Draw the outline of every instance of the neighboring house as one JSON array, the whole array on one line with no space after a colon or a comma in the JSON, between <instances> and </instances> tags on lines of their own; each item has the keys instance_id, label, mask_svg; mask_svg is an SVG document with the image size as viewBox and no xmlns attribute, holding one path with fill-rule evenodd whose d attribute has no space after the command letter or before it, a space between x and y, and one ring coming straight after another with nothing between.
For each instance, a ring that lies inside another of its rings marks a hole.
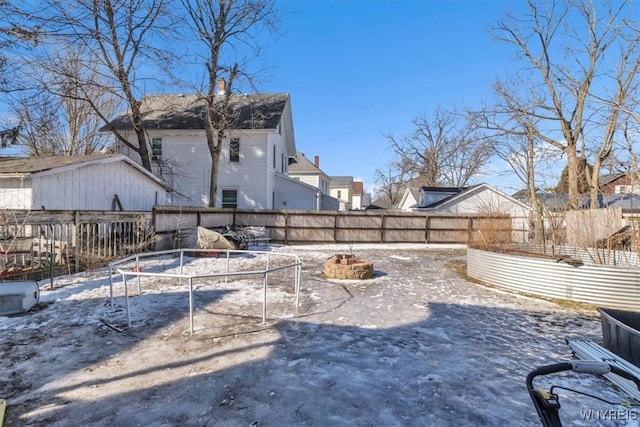
<instances>
[{"instance_id":1,"label":"neighboring house","mask_svg":"<svg viewBox=\"0 0 640 427\"><path fill-rule=\"evenodd\" d=\"M352 205L353 183L353 177L349 176L332 176L330 184L330 192L331 196L340 200L340 210L343 211L347 210L352 209L353 203Z\"/></svg>"},{"instance_id":2,"label":"neighboring house","mask_svg":"<svg viewBox=\"0 0 640 427\"><path fill-rule=\"evenodd\" d=\"M602 194L628 194L633 193L637 194L640 193L640 186L637 181L633 179L633 175L629 174L624 174L613 174L602 176L600 177L599 182Z\"/></svg>"},{"instance_id":3,"label":"neighboring house","mask_svg":"<svg viewBox=\"0 0 640 427\"><path fill-rule=\"evenodd\" d=\"M513 237L518 240L523 240L528 228L528 218L532 208L528 205L502 192L487 184L483 184L462 188L440 187L420 187L420 194L419 207L413 210L443 212L459 214L479 214L502 213L511 215L514 232Z\"/></svg>"},{"instance_id":4,"label":"neighboring house","mask_svg":"<svg viewBox=\"0 0 640 427\"><path fill-rule=\"evenodd\" d=\"M371 202L371 198L370 194L364 191L364 183L361 181L354 181L353 185L352 204L352 209L359 210L365 209Z\"/></svg>"},{"instance_id":5,"label":"neighboring house","mask_svg":"<svg viewBox=\"0 0 640 427\"><path fill-rule=\"evenodd\" d=\"M165 183L124 155L107 155L93 154L84 156L65 156L0 159L0 205L1 209L52 210L108 210L151 211L154 205L166 204L167 192L171 190Z\"/></svg>"},{"instance_id":6,"label":"neighboring house","mask_svg":"<svg viewBox=\"0 0 640 427\"><path fill-rule=\"evenodd\" d=\"M316 155L313 162L307 159L303 153L298 152L290 163L288 170L288 175L292 178L313 186L318 189L324 194L329 194L330 190L330 177L320 169L319 160L319 156Z\"/></svg>"},{"instance_id":7,"label":"neighboring house","mask_svg":"<svg viewBox=\"0 0 640 427\"><path fill-rule=\"evenodd\" d=\"M404 192L402 197L398 205L398 209L405 211L409 211L413 210L418 207L420 199L420 189L416 187L407 187Z\"/></svg>"},{"instance_id":8,"label":"neighboring house","mask_svg":"<svg viewBox=\"0 0 640 427\"><path fill-rule=\"evenodd\" d=\"M287 180L290 157L295 157L296 151L290 98L288 94L255 94L249 95L235 94L230 97L229 114L233 121L226 140L222 142L215 206L225 208L254 209L272 209L277 206L292 205L288 196L294 185L299 184L299 191L305 193L304 183ZM208 206L211 165L211 161L205 133L206 106L194 95L159 95L145 97L142 101L143 123L150 145L154 173L174 188L176 195L168 202L173 205L196 206ZM119 129L135 146L135 135L128 115L120 115L102 130ZM116 142L117 150L139 161L138 156L123 144ZM307 209L317 209L315 202L295 203ZM287 183L287 191L276 187L281 183Z\"/></svg>"},{"instance_id":9,"label":"neighboring house","mask_svg":"<svg viewBox=\"0 0 640 427\"><path fill-rule=\"evenodd\" d=\"M366 206L365 210L387 210L392 209L392 208L388 202L382 199L376 199Z\"/></svg>"},{"instance_id":10,"label":"neighboring house","mask_svg":"<svg viewBox=\"0 0 640 427\"><path fill-rule=\"evenodd\" d=\"M529 204L529 191L526 189L521 189L515 193L510 196L524 203ZM536 187L535 190L536 198L537 196L540 200L544 200L547 196L555 194L552 191L543 189L543 188Z\"/></svg>"},{"instance_id":11,"label":"neighboring house","mask_svg":"<svg viewBox=\"0 0 640 427\"><path fill-rule=\"evenodd\" d=\"M320 192L318 188L290 177L286 177L281 175L276 175L276 182L275 201L274 209L305 210L329 210L338 211L340 204L338 200L326 194Z\"/></svg>"}]
</instances>

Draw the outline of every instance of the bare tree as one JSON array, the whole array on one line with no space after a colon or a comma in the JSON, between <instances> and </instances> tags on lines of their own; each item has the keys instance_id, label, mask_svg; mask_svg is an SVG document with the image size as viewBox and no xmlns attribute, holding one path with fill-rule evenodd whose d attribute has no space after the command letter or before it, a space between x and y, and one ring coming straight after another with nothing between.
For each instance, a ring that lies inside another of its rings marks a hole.
<instances>
[{"instance_id":1,"label":"bare tree","mask_svg":"<svg viewBox=\"0 0 640 427\"><path fill-rule=\"evenodd\" d=\"M223 144L234 121L233 115L229 110L229 104L235 80L240 74L247 75L244 69L239 65L242 61L238 54L242 47L248 48L255 56L259 54L260 45L256 37L259 32L264 29L275 31L278 23L278 14L274 5L274 0L182 0L190 25L196 37L206 48L204 59L206 71L205 79L206 87L200 94L206 105L207 111L205 119L205 127L207 142L212 162L209 193L209 206L214 208L216 201L219 160ZM227 82L219 83L225 77Z\"/></svg>"},{"instance_id":2,"label":"bare tree","mask_svg":"<svg viewBox=\"0 0 640 427\"><path fill-rule=\"evenodd\" d=\"M95 106L106 116L112 116L118 104L117 99L103 86L99 85L100 77L95 68L89 69L82 65L83 53L76 48L70 46L50 53L48 57L37 62L36 68L31 63L25 63L23 69L23 81L35 89L19 91L9 96L9 105L12 113L22 131L17 144L18 149L27 155L34 156L67 155L88 154L106 151L112 141L109 134L99 131L104 124L93 108ZM91 85L79 86L79 81L92 81Z\"/></svg>"},{"instance_id":3,"label":"bare tree","mask_svg":"<svg viewBox=\"0 0 640 427\"><path fill-rule=\"evenodd\" d=\"M513 45L533 81L538 82L538 90L546 93L539 105L533 105L529 112L536 122L535 131L537 138L563 151L567 155L569 208L578 208L578 158L585 155L585 144L595 144L598 162L602 162L610 153L610 145L618 125L618 107L634 88L637 71L637 37L631 33L626 14L630 12L630 2L624 0L616 3L585 0L562 0L542 3L532 0L527 0L528 14L520 18L507 11L505 19L498 21L492 31L498 40ZM598 167L592 183L592 195L597 194L597 181ZM595 101L595 96L611 100L609 104ZM619 87L610 93L612 76ZM591 141L601 140L599 144Z\"/></svg>"},{"instance_id":4,"label":"bare tree","mask_svg":"<svg viewBox=\"0 0 640 427\"><path fill-rule=\"evenodd\" d=\"M404 165L412 180L426 186L446 185L460 187L466 185L474 178L480 175L484 166L488 163L492 154L491 144L473 128L459 116L438 107L431 118L421 114L413 122L415 129L412 135L398 139L392 135L387 135L390 146L398 157L398 164Z\"/></svg>"},{"instance_id":5,"label":"bare tree","mask_svg":"<svg viewBox=\"0 0 640 427\"><path fill-rule=\"evenodd\" d=\"M30 92L14 98L9 103L14 120L19 122L19 131L13 143L18 151L27 156L58 156L88 154L107 151L112 141L107 134L99 131L102 124L85 102L72 98L61 98L47 92Z\"/></svg>"},{"instance_id":6,"label":"bare tree","mask_svg":"<svg viewBox=\"0 0 640 427\"><path fill-rule=\"evenodd\" d=\"M137 140L133 143L116 129L111 129L117 140L139 155L143 167L151 171L149 148L144 129L140 100L144 82L141 76L144 66L151 67L163 59L166 52L156 46L167 42L160 32L167 31L168 26L163 20L167 0L106 0L100 1L68 0L64 1L50 0L37 6L25 4L19 13L23 21L30 23L30 32L37 35L40 46L39 55L29 55L26 59L34 67L38 62L48 75L56 77L47 83L46 90L64 98L82 101L88 105L103 124L108 124L111 119L112 110L106 111L100 95L106 90L125 104ZM64 55L71 50L61 50L60 45L78 46L81 55ZM157 76L160 66L156 66L153 73Z\"/></svg>"},{"instance_id":7,"label":"bare tree","mask_svg":"<svg viewBox=\"0 0 640 427\"><path fill-rule=\"evenodd\" d=\"M376 169L374 176L376 187L376 197L382 200L390 206L388 207L396 207L401 200L404 191L409 185L409 180L407 175L404 170L403 166L397 163L391 162L383 169Z\"/></svg>"},{"instance_id":8,"label":"bare tree","mask_svg":"<svg viewBox=\"0 0 640 427\"><path fill-rule=\"evenodd\" d=\"M534 107L543 103L539 94L524 81L520 79L515 74L506 79L497 81L493 86L493 91L496 96L494 104L485 107L478 111L469 111L468 115L477 127L487 130L496 155L511 167L511 171L526 187L528 200L534 208L535 215L530 221L530 229L534 237L540 236L538 232L542 227L543 204L538 195L538 173L541 166L551 159L557 157L558 150L546 144L538 138L536 127L540 120L533 113ZM524 91L517 90L523 87L527 87Z\"/></svg>"}]
</instances>

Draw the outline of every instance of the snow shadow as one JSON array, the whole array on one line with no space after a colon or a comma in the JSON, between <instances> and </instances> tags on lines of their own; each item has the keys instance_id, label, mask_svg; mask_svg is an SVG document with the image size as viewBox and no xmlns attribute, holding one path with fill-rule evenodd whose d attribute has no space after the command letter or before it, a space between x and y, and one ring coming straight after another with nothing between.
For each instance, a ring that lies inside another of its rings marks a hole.
<instances>
[{"instance_id":1,"label":"snow shadow","mask_svg":"<svg viewBox=\"0 0 640 427\"><path fill-rule=\"evenodd\" d=\"M327 425L350 426L540 426L523 382L527 373L536 366L572 357L564 339L592 339L598 326L591 317L559 309L554 305L506 296L501 307L491 297L473 304L435 302L415 299L413 309L422 314L422 320L388 327L375 326L402 318L403 312L371 309L367 318L353 317L358 311L349 306L360 297L357 289L343 301L333 303L337 310L321 310L304 318L285 320L264 327L253 322L254 328L226 336L187 336L161 330L172 321L145 324L143 335L125 335L111 331L90 339L92 350L78 340L86 338L86 327L82 334L65 337L66 347L53 349L46 369L55 368L58 357L76 357L74 363L59 363L65 368L57 375L25 376L24 397L16 396L15 383L11 392L12 404L8 413L15 425L63 425L244 426ZM48 337L15 344L32 346L34 353L47 353ZM577 417L577 410L568 409L568 417ZM20 374L13 378L20 384Z\"/></svg>"}]
</instances>

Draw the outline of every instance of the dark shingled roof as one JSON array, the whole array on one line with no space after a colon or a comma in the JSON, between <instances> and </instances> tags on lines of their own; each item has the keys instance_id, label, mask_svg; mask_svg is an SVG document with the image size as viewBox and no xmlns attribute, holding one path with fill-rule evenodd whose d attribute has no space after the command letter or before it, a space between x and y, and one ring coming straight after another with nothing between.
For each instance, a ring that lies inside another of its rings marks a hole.
<instances>
[{"instance_id":1,"label":"dark shingled roof","mask_svg":"<svg viewBox=\"0 0 640 427\"><path fill-rule=\"evenodd\" d=\"M72 165L89 161L113 157L118 155L94 154L90 155L62 156L40 157L12 158L0 159L0 174L10 174L33 173L41 172L60 167Z\"/></svg>"},{"instance_id":2,"label":"dark shingled roof","mask_svg":"<svg viewBox=\"0 0 640 427\"><path fill-rule=\"evenodd\" d=\"M205 129L204 121L206 109L204 101L194 94L186 95L165 95L146 96L142 101L143 125L144 129ZM233 122L230 127L236 129L275 129L279 125L289 94L235 94L230 96L229 107L229 116ZM127 130L133 128L129 114L124 112L100 130L104 131L112 129Z\"/></svg>"}]
</instances>

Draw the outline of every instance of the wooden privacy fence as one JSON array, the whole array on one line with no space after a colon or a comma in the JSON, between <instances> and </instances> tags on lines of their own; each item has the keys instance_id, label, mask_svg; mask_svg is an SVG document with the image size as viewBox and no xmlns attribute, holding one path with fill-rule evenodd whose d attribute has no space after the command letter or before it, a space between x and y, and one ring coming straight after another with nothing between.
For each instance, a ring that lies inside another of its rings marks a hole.
<instances>
[{"instance_id":1,"label":"wooden privacy fence","mask_svg":"<svg viewBox=\"0 0 640 427\"><path fill-rule=\"evenodd\" d=\"M23 272L49 268L53 265L64 267L64 271L74 272L104 264L108 260L152 249L158 249L158 238L164 236L163 245L172 247L177 232L200 226L213 229L230 226L253 226L265 228L271 241L285 244L344 243L488 243L509 242L511 238L511 220L509 216L493 215L460 215L418 212L364 211L337 212L333 211L281 211L239 210L171 207L156 207L152 212L110 211L24 211L8 210L0 212L0 275L15 271Z\"/></svg>"},{"instance_id":2,"label":"wooden privacy fence","mask_svg":"<svg viewBox=\"0 0 640 427\"><path fill-rule=\"evenodd\" d=\"M288 244L323 243L481 243L511 242L512 221L509 215L466 214L460 215L446 213L382 211L350 211L346 212L326 211L280 211L211 209L164 206L154 208L153 218L156 234L171 234L177 231L196 227L215 228L227 226L253 226L264 227L268 230L271 241Z\"/></svg>"},{"instance_id":3,"label":"wooden privacy fence","mask_svg":"<svg viewBox=\"0 0 640 427\"><path fill-rule=\"evenodd\" d=\"M23 271L36 269L49 264L66 265L71 272L79 271L82 263L99 262L148 249L153 241L153 228L151 222L152 214L149 212L113 211L34 211L7 210L0 212L0 271L13 267Z\"/></svg>"}]
</instances>

